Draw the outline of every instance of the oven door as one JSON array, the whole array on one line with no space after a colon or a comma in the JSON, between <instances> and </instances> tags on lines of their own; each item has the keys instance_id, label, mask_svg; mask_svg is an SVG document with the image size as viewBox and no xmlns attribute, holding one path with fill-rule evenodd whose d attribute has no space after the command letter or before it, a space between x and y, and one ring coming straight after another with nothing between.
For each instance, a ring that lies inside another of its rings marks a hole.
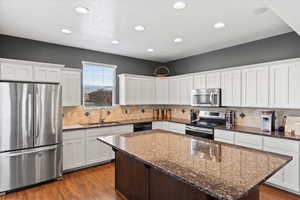
<instances>
[{"instance_id":1,"label":"oven door","mask_svg":"<svg viewBox=\"0 0 300 200\"><path fill-rule=\"evenodd\" d=\"M212 128L195 127L193 126L186 126L185 133L188 135L204 138L210 139L213 140L214 138L214 132Z\"/></svg>"}]
</instances>

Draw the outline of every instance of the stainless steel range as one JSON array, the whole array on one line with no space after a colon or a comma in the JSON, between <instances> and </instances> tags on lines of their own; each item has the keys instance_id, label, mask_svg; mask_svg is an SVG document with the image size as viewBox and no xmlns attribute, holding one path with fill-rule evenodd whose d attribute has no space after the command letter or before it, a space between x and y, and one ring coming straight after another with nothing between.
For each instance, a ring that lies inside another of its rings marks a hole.
<instances>
[{"instance_id":1,"label":"stainless steel range","mask_svg":"<svg viewBox=\"0 0 300 200\"><path fill-rule=\"evenodd\" d=\"M4 193L11 190L57 178L62 176L62 116L61 93L61 86L57 84L38 84L28 83L6 82L0 82L0 174L0 192Z\"/></svg>"},{"instance_id":2,"label":"stainless steel range","mask_svg":"<svg viewBox=\"0 0 300 200\"><path fill-rule=\"evenodd\" d=\"M210 139L214 139L214 127L226 124L226 122L225 113L223 112L200 111L199 114L199 120L186 124L186 128L185 132L188 136L189 135Z\"/></svg>"}]
</instances>

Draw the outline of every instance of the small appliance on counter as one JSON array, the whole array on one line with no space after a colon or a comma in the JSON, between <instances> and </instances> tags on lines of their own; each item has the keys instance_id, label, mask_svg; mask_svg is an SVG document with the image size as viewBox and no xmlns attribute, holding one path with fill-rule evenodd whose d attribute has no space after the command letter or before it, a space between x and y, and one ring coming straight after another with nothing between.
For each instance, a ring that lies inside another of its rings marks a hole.
<instances>
[{"instance_id":1,"label":"small appliance on counter","mask_svg":"<svg viewBox=\"0 0 300 200\"><path fill-rule=\"evenodd\" d=\"M228 111L227 110L225 114L226 120L226 128L229 129L233 128L235 125L235 111L229 110Z\"/></svg>"},{"instance_id":2,"label":"small appliance on counter","mask_svg":"<svg viewBox=\"0 0 300 200\"><path fill-rule=\"evenodd\" d=\"M270 132L275 130L275 111L262 111L261 120L261 130L265 132Z\"/></svg>"}]
</instances>

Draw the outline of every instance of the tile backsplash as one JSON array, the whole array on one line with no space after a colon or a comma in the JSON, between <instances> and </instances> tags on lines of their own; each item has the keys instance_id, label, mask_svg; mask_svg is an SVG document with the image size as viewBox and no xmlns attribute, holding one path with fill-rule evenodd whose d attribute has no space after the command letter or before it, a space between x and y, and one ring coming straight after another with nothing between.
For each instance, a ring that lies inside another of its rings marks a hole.
<instances>
[{"instance_id":1,"label":"tile backsplash","mask_svg":"<svg viewBox=\"0 0 300 200\"><path fill-rule=\"evenodd\" d=\"M236 124L238 125L254 127L260 127L260 121L261 111L265 110L267 109L249 108L205 108L186 106L170 106L172 105L164 106L135 106L116 106L111 108L97 109L89 109L87 110L80 106L78 107L64 107L64 125L84 124L93 123L98 123L102 119L106 122L137 119L146 119L153 118L153 109L172 109L172 118L183 119L189 119L190 115L190 110L193 109L199 110L218 111L234 110L236 113ZM288 115L300 116L300 110L292 109L288 110L284 109L274 109L276 112L276 128L282 123L283 116ZM245 117L240 117L242 113Z\"/></svg>"}]
</instances>

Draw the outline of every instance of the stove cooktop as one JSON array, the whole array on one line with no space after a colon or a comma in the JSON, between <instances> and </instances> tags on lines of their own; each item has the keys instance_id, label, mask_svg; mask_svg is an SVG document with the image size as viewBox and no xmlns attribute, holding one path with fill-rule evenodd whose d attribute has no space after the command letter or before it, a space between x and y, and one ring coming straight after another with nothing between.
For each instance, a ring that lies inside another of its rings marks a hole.
<instances>
[{"instance_id":1,"label":"stove cooktop","mask_svg":"<svg viewBox=\"0 0 300 200\"><path fill-rule=\"evenodd\" d=\"M198 127L202 127L213 128L217 126L224 125L225 125L225 121L195 121L197 122L192 122L189 124L187 125L190 125Z\"/></svg>"}]
</instances>

